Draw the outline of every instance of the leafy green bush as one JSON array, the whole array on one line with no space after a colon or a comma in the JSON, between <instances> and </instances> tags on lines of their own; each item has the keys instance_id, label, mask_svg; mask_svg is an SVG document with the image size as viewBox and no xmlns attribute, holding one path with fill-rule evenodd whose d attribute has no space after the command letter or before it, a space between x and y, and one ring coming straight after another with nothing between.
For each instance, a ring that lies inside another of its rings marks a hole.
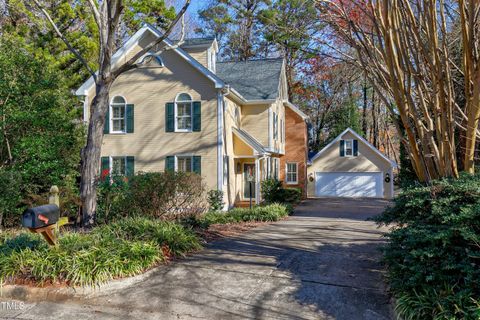
<instances>
[{"instance_id":1,"label":"leafy green bush","mask_svg":"<svg viewBox=\"0 0 480 320\"><path fill-rule=\"evenodd\" d=\"M282 184L279 180L275 179L266 179L261 182L261 191L264 199L266 203L274 203L278 201L278 194L282 188Z\"/></svg>"},{"instance_id":2,"label":"leafy green bush","mask_svg":"<svg viewBox=\"0 0 480 320\"><path fill-rule=\"evenodd\" d=\"M131 276L140 273L156 264L171 255L183 255L187 252L201 248L200 240L193 232L171 222L154 221L143 218L129 218L110 225L95 228L88 234L69 232L61 236L57 246L50 247L37 235L24 233L14 237L2 237L0 245L0 280L10 282L17 280L25 280L40 284L54 282L66 282L74 286L97 285L119 277Z\"/></svg>"},{"instance_id":3,"label":"leafy green bush","mask_svg":"<svg viewBox=\"0 0 480 320\"><path fill-rule=\"evenodd\" d=\"M210 190L208 193L208 200L210 211L218 211L222 209L224 204L223 199L223 191L219 190Z\"/></svg>"},{"instance_id":4,"label":"leafy green bush","mask_svg":"<svg viewBox=\"0 0 480 320\"><path fill-rule=\"evenodd\" d=\"M283 183L276 179L267 179L261 182L262 194L266 203L268 204L273 203L286 203L295 204L300 202L302 196L302 192L300 188L283 188L282 184Z\"/></svg>"},{"instance_id":5,"label":"leafy green bush","mask_svg":"<svg viewBox=\"0 0 480 320\"><path fill-rule=\"evenodd\" d=\"M50 62L28 52L20 41L13 41L3 34L0 40L0 126L3 130L0 136L0 206L4 218L2 222L4 227L19 226L21 212L29 205L31 195L41 194L48 191L53 184L62 187L74 188L80 159L80 150L84 142L84 126L80 124L81 111L75 98L63 85L64 81L58 73L49 68ZM12 195L12 188L16 189Z\"/></svg>"},{"instance_id":6,"label":"leafy green bush","mask_svg":"<svg viewBox=\"0 0 480 320\"><path fill-rule=\"evenodd\" d=\"M376 220L382 224L394 224L394 228L388 235L389 243L385 250L385 258L388 268L391 289L398 299L397 309L400 315L408 319L480 319L480 245L480 176L465 175L456 180L446 179L433 182L429 187L413 187L404 191L395 201L394 205Z\"/></svg>"},{"instance_id":7,"label":"leafy green bush","mask_svg":"<svg viewBox=\"0 0 480 320\"><path fill-rule=\"evenodd\" d=\"M210 212L201 218L209 224L219 224L234 223L252 221L277 221L282 218L289 214L288 208L286 206L279 204L273 204L265 206L256 206L251 209L247 208L235 208L227 212Z\"/></svg>"},{"instance_id":8,"label":"leafy green bush","mask_svg":"<svg viewBox=\"0 0 480 320\"><path fill-rule=\"evenodd\" d=\"M180 218L198 214L205 212L208 206L205 191L205 187L200 176L193 173L188 173L167 171L163 172L140 173L132 177L129 177L127 181L123 179L114 179L113 183L110 183L110 178L100 184L97 219L101 223L105 223L127 217L140 216L155 218L159 218L165 220L176 220Z\"/></svg>"},{"instance_id":9,"label":"leafy green bush","mask_svg":"<svg viewBox=\"0 0 480 320\"><path fill-rule=\"evenodd\" d=\"M127 218L108 225L96 228L94 233L100 234L108 234L115 238L137 241L144 241L153 242L160 246L167 246L172 254L176 256L182 256L191 251L200 249L202 246L198 237L190 230L184 228L181 224L165 221L156 221L141 217Z\"/></svg>"}]
</instances>

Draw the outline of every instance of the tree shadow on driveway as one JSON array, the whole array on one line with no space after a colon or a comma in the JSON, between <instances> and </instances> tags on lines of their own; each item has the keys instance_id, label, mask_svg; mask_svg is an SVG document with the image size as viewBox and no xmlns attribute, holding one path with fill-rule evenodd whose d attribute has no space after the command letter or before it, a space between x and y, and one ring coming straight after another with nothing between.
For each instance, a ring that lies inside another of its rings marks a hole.
<instances>
[{"instance_id":1,"label":"tree shadow on driveway","mask_svg":"<svg viewBox=\"0 0 480 320\"><path fill-rule=\"evenodd\" d=\"M384 281L384 274L379 247L384 243L383 234L385 230L377 229L374 223L365 219L382 211L382 205L374 205L374 209L366 208L370 204L359 201L348 202L344 206L350 208L363 208L362 210L346 209L339 217L332 215L331 204L321 200L310 200L297 208L296 213L287 220L263 226L236 237L217 241L208 245L206 249L185 259L181 259L168 266L159 268L145 280L130 288L106 297L96 297L92 303L121 307L133 305L135 309L154 314L159 319L189 319L194 318L217 319L335 319L356 320L391 319L389 299Z\"/></svg>"}]
</instances>

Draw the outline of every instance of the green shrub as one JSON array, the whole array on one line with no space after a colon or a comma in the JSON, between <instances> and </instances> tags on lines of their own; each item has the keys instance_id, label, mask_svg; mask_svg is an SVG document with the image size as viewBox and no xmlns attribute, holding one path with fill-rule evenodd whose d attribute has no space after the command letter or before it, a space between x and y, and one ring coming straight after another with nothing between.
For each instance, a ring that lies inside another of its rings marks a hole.
<instances>
[{"instance_id":1,"label":"green shrub","mask_svg":"<svg viewBox=\"0 0 480 320\"><path fill-rule=\"evenodd\" d=\"M284 188L280 190L280 194L279 197L284 200L282 201L285 203L296 204L300 202L302 197L302 190L299 188Z\"/></svg>"},{"instance_id":2,"label":"green shrub","mask_svg":"<svg viewBox=\"0 0 480 320\"><path fill-rule=\"evenodd\" d=\"M0 229L4 226L13 226L18 225L18 221L20 220L20 215L23 209L21 202L22 198L21 187L21 175L14 171L7 171L0 168L0 190L2 190L0 197Z\"/></svg>"},{"instance_id":3,"label":"green shrub","mask_svg":"<svg viewBox=\"0 0 480 320\"><path fill-rule=\"evenodd\" d=\"M167 220L175 220L180 218L205 212L208 206L205 191L205 187L200 175L192 173L176 172L169 171L163 172L140 173L132 177L129 177L127 182L123 179L110 184L108 178L105 182L101 183L101 195L99 198L99 222L115 221L116 219L134 216L142 216Z\"/></svg>"},{"instance_id":4,"label":"green shrub","mask_svg":"<svg viewBox=\"0 0 480 320\"><path fill-rule=\"evenodd\" d=\"M198 237L191 230L184 228L181 224L165 221L156 221L141 217L136 217L132 218L127 218L111 224L97 228L94 233L101 235L106 234L116 238L137 241L142 241L153 242L159 246L167 246L172 254L178 256L182 256L191 251L200 249L202 246Z\"/></svg>"},{"instance_id":5,"label":"green shrub","mask_svg":"<svg viewBox=\"0 0 480 320\"><path fill-rule=\"evenodd\" d=\"M395 201L394 205L376 220L382 224L396 224L388 236L389 242L385 250L385 260L387 264L391 289L398 299L397 309L400 315L408 319L479 319L480 309L478 302L480 297L480 176L463 175L460 179L453 180L447 179L435 181L428 187L413 187L404 191Z\"/></svg>"},{"instance_id":6,"label":"green shrub","mask_svg":"<svg viewBox=\"0 0 480 320\"><path fill-rule=\"evenodd\" d=\"M279 180L275 179L266 179L261 182L261 191L264 199L266 203L274 203L278 201L278 195L280 191L282 188L282 184Z\"/></svg>"},{"instance_id":7,"label":"green shrub","mask_svg":"<svg viewBox=\"0 0 480 320\"><path fill-rule=\"evenodd\" d=\"M223 198L223 191L219 190L211 190L208 192L208 196L209 210L212 211L218 211L222 209L224 205Z\"/></svg>"},{"instance_id":8,"label":"green shrub","mask_svg":"<svg viewBox=\"0 0 480 320\"><path fill-rule=\"evenodd\" d=\"M277 203L286 203L295 204L301 201L302 193L301 188L283 188L281 182L276 179L267 179L261 182L261 186L262 194L266 204Z\"/></svg>"},{"instance_id":9,"label":"green shrub","mask_svg":"<svg viewBox=\"0 0 480 320\"><path fill-rule=\"evenodd\" d=\"M74 286L97 285L119 277L133 276L142 272L171 255L183 255L187 252L201 248L200 240L192 231L170 222L154 221L143 218L129 218L104 226L95 228L88 234L69 232L59 237L58 246L50 247L37 235L23 233L14 237L2 237L0 245L0 281L13 282L17 279L34 281L39 284L47 282L66 282Z\"/></svg>"},{"instance_id":10,"label":"green shrub","mask_svg":"<svg viewBox=\"0 0 480 320\"><path fill-rule=\"evenodd\" d=\"M247 208L235 208L227 212L210 212L205 215L202 219L208 224L219 224L234 223L252 221L277 221L282 218L289 214L288 208L286 206L279 204L272 204L265 206L256 206L251 209Z\"/></svg>"},{"instance_id":11,"label":"green shrub","mask_svg":"<svg viewBox=\"0 0 480 320\"><path fill-rule=\"evenodd\" d=\"M112 179L105 179L98 184L97 191L97 209L96 224L104 224L115 221L129 215L126 211L128 211L123 207L126 201L125 200L128 191L129 185L125 180L119 177Z\"/></svg>"}]
</instances>

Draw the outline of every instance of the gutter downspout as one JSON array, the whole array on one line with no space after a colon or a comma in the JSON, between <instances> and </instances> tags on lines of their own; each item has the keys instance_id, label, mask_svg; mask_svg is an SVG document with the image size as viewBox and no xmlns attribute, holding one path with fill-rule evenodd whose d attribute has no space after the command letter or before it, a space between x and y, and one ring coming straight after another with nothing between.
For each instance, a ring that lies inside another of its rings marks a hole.
<instances>
[{"instance_id":1,"label":"gutter downspout","mask_svg":"<svg viewBox=\"0 0 480 320\"><path fill-rule=\"evenodd\" d=\"M223 101L223 94L221 90L218 90L217 93L217 190L223 190L223 144L224 144L223 137L223 133L224 129L223 124L223 119L224 115L223 108L224 110Z\"/></svg>"}]
</instances>

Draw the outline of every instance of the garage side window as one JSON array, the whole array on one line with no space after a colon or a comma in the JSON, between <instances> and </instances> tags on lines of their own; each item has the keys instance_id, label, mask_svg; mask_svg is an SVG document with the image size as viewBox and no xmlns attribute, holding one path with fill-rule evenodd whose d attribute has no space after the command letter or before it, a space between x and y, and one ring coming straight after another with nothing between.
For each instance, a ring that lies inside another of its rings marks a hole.
<instances>
[{"instance_id":1,"label":"garage side window","mask_svg":"<svg viewBox=\"0 0 480 320\"><path fill-rule=\"evenodd\" d=\"M358 140L350 139L346 140L340 140L340 156L343 157L354 157L358 156Z\"/></svg>"}]
</instances>

